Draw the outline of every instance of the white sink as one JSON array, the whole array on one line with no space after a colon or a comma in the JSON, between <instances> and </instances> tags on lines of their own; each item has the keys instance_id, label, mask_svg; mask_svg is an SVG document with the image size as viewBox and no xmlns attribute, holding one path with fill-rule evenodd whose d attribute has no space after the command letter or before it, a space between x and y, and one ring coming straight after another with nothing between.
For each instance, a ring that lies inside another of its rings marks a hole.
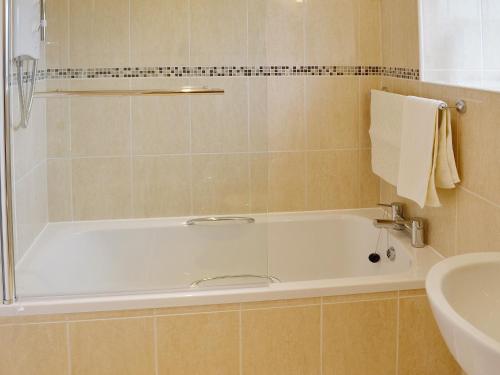
<instances>
[{"instance_id":1,"label":"white sink","mask_svg":"<svg viewBox=\"0 0 500 375\"><path fill-rule=\"evenodd\" d=\"M500 375L500 253L494 253L476 253L448 258L434 266L427 276L426 287L431 306L441 332L452 354L468 375Z\"/></svg>"}]
</instances>

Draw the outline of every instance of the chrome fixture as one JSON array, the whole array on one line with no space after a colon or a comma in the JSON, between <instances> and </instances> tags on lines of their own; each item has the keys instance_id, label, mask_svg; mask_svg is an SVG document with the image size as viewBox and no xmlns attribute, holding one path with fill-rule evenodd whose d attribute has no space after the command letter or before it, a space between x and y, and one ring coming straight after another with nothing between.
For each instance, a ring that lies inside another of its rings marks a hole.
<instances>
[{"instance_id":1,"label":"chrome fixture","mask_svg":"<svg viewBox=\"0 0 500 375\"><path fill-rule=\"evenodd\" d=\"M386 252L386 255L389 260L393 262L396 260L396 252L395 248L391 246Z\"/></svg>"},{"instance_id":2,"label":"chrome fixture","mask_svg":"<svg viewBox=\"0 0 500 375\"><path fill-rule=\"evenodd\" d=\"M403 215L403 205L400 203L394 202L390 204L387 204L379 203L378 206L389 208L391 208L391 219L394 220L400 219Z\"/></svg>"},{"instance_id":3,"label":"chrome fixture","mask_svg":"<svg viewBox=\"0 0 500 375\"><path fill-rule=\"evenodd\" d=\"M50 98L80 96L88 97L97 96L164 96L187 95L211 95L224 94L224 89L216 88L186 86L178 89L162 90L81 90L73 91L59 90L40 92L35 92L35 97L40 98Z\"/></svg>"},{"instance_id":4,"label":"chrome fixture","mask_svg":"<svg viewBox=\"0 0 500 375\"><path fill-rule=\"evenodd\" d=\"M46 40L47 21L46 14L46 3L45 5L46 0L40 0L40 24L39 28L40 34L40 38L41 42L45 42Z\"/></svg>"},{"instance_id":5,"label":"chrome fixture","mask_svg":"<svg viewBox=\"0 0 500 375\"><path fill-rule=\"evenodd\" d=\"M465 100L461 99L458 99L455 104L455 106L449 106L448 104L444 103L440 104L438 108L440 109L438 110L456 109L458 113L463 114L467 113L467 106ZM384 86L383 88L382 86L382 91L389 92L388 88Z\"/></svg>"},{"instance_id":6,"label":"chrome fixture","mask_svg":"<svg viewBox=\"0 0 500 375\"><path fill-rule=\"evenodd\" d=\"M193 282L190 286L192 288L198 287L200 285L199 284L210 281L222 280L227 279L250 278L267 279L269 282L274 283L278 283L282 281L278 278L273 276L259 275L245 274L241 274L243 275L228 275L211 277L207 277Z\"/></svg>"},{"instance_id":7,"label":"chrome fixture","mask_svg":"<svg viewBox=\"0 0 500 375\"><path fill-rule=\"evenodd\" d=\"M452 109L456 109L458 113L463 114L467 112L467 107L466 102L462 99L460 99L456 101L455 106L449 106L445 103L442 103L439 107L440 110Z\"/></svg>"},{"instance_id":8,"label":"chrome fixture","mask_svg":"<svg viewBox=\"0 0 500 375\"><path fill-rule=\"evenodd\" d=\"M20 110L20 123L15 125L13 129L27 128L29 122L33 101L38 69L38 65L41 55L41 43L46 39L46 29L47 25L45 7L45 0L16 0L12 2L13 7L12 10L13 15L12 22L13 29L12 40L12 61L16 68L18 97Z\"/></svg>"},{"instance_id":9,"label":"chrome fixture","mask_svg":"<svg viewBox=\"0 0 500 375\"><path fill-rule=\"evenodd\" d=\"M36 77L38 70L38 59L32 58L31 56L23 55L14 59L14 63L16 67L17 75L17 88L20 107L20 111L21 119L20 123L14 126L14 129L27 128L31 112L33 102L35 85L36 83ZM25 78L26 73L28 77Z\"/></svg>"},{"instance_id":10,"label":"chrome fixture","mask_svg":"<svg viewBox=\"0 0 500 375\"><path fill-rule=\"evenodd\" d=\"M2 56L3 110L3 133L0 138L3 142L3 146L0 154L0 205L1 213L0 220L1 230L0 234L1 246L2 281L3 287L3 304L13 304L16 300L15 277L14 249L13 210L12 167L11 153L12 121L11 104L12 88L9 83L9 79L11 75L11 58L10 54L12 47L12 16L11 1L5 0L2 3L2 29L3 33L2 44Z\"/></svg>"},{"instance_id":11,"label":"chrome fixture","mask_svg":"<svg viewBox=\"0 0 500 375\"><path fill-rule=\"evenodd\" d=\"M255 219L250 217L204 217L202 218L198 218L190 219L185 222L185 225L191 226L192 225L203 224L207 224L219 222L242 222L247 224L251 224L255 223Z\"/></svg>"},{"instance_id":12,"label":"chrome fixture","mask_svg":"<svg viewBox=\"0 0 500 375\"><path fill-rule=\"evenodd\" d=\"M374 219L373 223L376 228L384 228L408 232L411 238L411 246L417 248L425 247L424 238L425 233L424 226L424 220L418 217L414 217L406 220L403 215L403 204L398 202L394 202L388 205L382 204L380 205L391 208L391 219Z\"/></svg>"}]
</instances>

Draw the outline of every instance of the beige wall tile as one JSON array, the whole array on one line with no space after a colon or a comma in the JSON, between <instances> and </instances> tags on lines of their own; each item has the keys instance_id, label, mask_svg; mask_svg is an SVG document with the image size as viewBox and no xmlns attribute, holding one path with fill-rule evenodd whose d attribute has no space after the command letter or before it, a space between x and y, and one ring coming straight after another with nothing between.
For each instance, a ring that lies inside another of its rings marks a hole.
<instances>
[{"instance_id":1,"label":"beige wall tile","mask_svg":"<svg viewBox=\"0 0 500 375\"><path fill-rule=\"evenodd\" d=\"M320 306L313 306L309 307L297 307L277 309L242 311L242 348L243 352L242 361L243 372L248 375L256 374L261 375L280 375L307 374L316 375L320 373Z\"/></svg>"},{"instance_id":2,"label":"beige wall tile","mask_svg":"<svg viewBox=\"0 0 500 375\"><path fill-rule=\"evenodd\" d=\"M419 68L419 36L418 13L418 0L382 0L382 16L383 22L382 29L383 41L384 45L383 50L383 62L385 66Z\"/></svg>"},{"instance_id":3,"label":"beige wall tile","mask_svg":"<svg viewBox=\"0 0 500 375\"><path fill-rule=\"evenodd\" d=\"M24 176L43 161L47 156L47 139L46 116L46 100L42 100L38 99L33 101L32 109L30 119L27 128L21 128L13 131L11 134L13 146L13 164L14 168L13 173L15 180L18 180ZM20 123L15 118L12 123L16 126ZM14 88L12 97L17 98L17 93ZM43 90L43 84L38 83L38 89Z\"/></svg>"},{"instance_id":4,"label":"beige wall tile","mask_svg":"<svg viewBox=\"0 0 500 375\"><path fill-rule=\"evenodd\" d=\"M46 15L47 23L51 28L47 28L46 41L45 46L46 62L47 66L52 68L57 67L67 67L69 63L69 4L68 0L54 0L46 2Z\"/></svg>"},{"instance_id":5,"label":"beige wall tile","mask_svg":"<svg viewBox=\"0 0 500 375\"><path fill-rule=\"evenodd\" d=\"M71 151L71 141L70 137L71 133L70 122L70 98L52 98L46 101L47 150L47 157L65 157L70 155ZM69 81L65 80L55 80L47 82L47 90L64 90L69 89Z\"/></svg>"},{"instance_id":6,"label":"beige wall tile","mask_svg":"<svg viewBox=\"0 0 500 375\"><path fill-rule=\"evenodd\" d=\"M500 150L498 146L498 141L500 138L500 94L491 94L486 96L484 101L467 100L468 108L467 113L459 117L459 145L460 157L459 157L461 173L464 187L492 201L497 204L500 204L500 171L497 167L500 159Z\"/></svg>"},{"instance_id":7,"label":"beige wall tile","mask_svg":"<svg viewBox=\"0 0 500 375\"><path fill-rule=\"evenodd\" d=\"M273 212L280 211L300 211L305 209L306 205L306 153L298 152L296 153L270 153L269 158L269 210Z\"/></svg>"},{"instance_id":8,"label":"beige wall tile","mask_svg":"<svg viewBox=\"0 0 500 375\"><path fill-rule=\"evenodd\" d=\"M240 311L240 303L234 303L232 304L210 305L197 305L189 306L171 307L161 308L155 309L155 316L177 315L181 314L208 313L221 312Z\"/></svg>"},{"instance_id":9,"label":"beige wall tile","mask_svg":"<svg viewBox=\"0 0 500 375\"><path fill-rule=\"evenodd\" d=\"M414 298L406 298L400 300L399 345L398 366L400 375L418 375L427 374L456 375L460 374L460 367L455 362L442 338L434 319L426 297L416 297Z\"/></svg>"},{"instance_id":10,"label":"beige wall tile","mask_svg":"<svg viewBox=\"0 0 500 375\"><path fill-rule=\"evenodd\" d=\"M371 117L371 89L381 89L381 77L361 77L359 81L359 147L364 148L371 148L371 143L369 133Z\"/></svg>"},{"instance_id":11,"label":"beige wall tile","mask_svg":"<svg viewBox=\"0 0 500 375\"><path fill-rule=\"evenodd\" d=\"M249 79L249 151L264 152L269 150L269 141L268 137L269 129L269 106L273 104L270 101L270 95L268 77L253 77Z\"/></svg>"},{"instance_id":12,"label":"beige wall tile","mask_svg":"<svg viewBox=\"0 0 500 375\"><path fill-rule=\"evenodd\" d=\"M371 149L363 149L359 151L359 166L360 180L359 178L360 186L360 207L375 207L380 201L380 180L378 176L374 174L372 170L371 159Z\"/></svg>"},{"instance_id":13,"label":"beige wall tile","mask_svg":"<svg viewBox=\"0 0 500 375\"><path fill-rule=\"evenodd\" d=\"M269 155L265 152L260 154L250 154L250 207L250 212L267 212L269 208Z\"/></svg>"},{"instance_id":14,"label":"beige wall tile","mask_svg":"<svg viewBox=\"0 0 500 375\"><path fill-rule=\"evenodd\" d=\"M66 329L64 324L37 324L35 325L21 325L0 327L0 345L2 349L0 352L0 373L8 375L68 375L68 363L66 341Z\"/></svg>"},{"instance_id":15,"label":"beige wall tile","mask_svg":"<svg viewBox=\"0 0 500 375\"><path fill-rule=\"evenodd\" d=\"M242 303L241 306L242 310L266 309L273 308L294 307L299 306L321 305L321 298L317 297L318 298L302 298L298 299L276 300L264 301L250 302Z\"/></svg>"},{"instance_id":16,"label":"beige wall tile","mask_svg":"<svg viewBox=\"0 0 500 375\"><path fill-rule=\"evenodd\" d=\"M424 289L415 289L411 290L403 290L399 291L399 294L400 298L412 297L419 296L426 296L426 290Z\"/></svg>"},{"instance_id":17,"label":"beige wall tile","mask_svg":"<svg viewBox=\"0 0 500 375\"><path fill-rule=\"evenodd\" d=\"M130 103L129 98L119 97L73 97L71 101L71 148L72 156L109 156L128 155L130 147ZM128 89L128 79L97 79L95 80L76 80L71 82L71 90Z\"/></svg>"},{"instance_id":18,"label":"beige wall tile","mask_svg":"<svg viewBox=\"0 0 500 375\"><path fill-rule=\"evenodd\" d=\"M190 62L192 66L237 65L241 66L247 63L247 0L213 0L209 2L205 0L191 0L191 29Z\"/></svg>"},{"instance_id":19,"label":"beige wall tile","mask_svg":"<svg viewBox=\"0 0 500 375\"><path fill-rule=\"evenodd\" d=\"M363 65L381 65L382 61L382 50L381 45L382 41L381 30L381 0L359 0L360 13L359 16L359 55L358 64Z\"/></svg>"},{"instance_id":20,"label":"beige wall tile","mask_svg":"<svg viewBox=\"0 0 500 375\"><path fill-rule=\"evenodd\" d=\"M337 150L335 151L312 151L307 153L307 208L311 210L326 209L355 208L359 206L359 176L358 171L359 165L358 154L358 150Z\"/></svg>"},{"instance_id":21,"label":"beige wall tile","mask_svg":"<svg viewBox=\"0 0 500 375\"><path fill-rule=\"evenodd\" d=\"M73 159L72 164L73 198L74 216L74 220L85 220L129 218L131 215L131 181L130 158L91 158L89 159Z\"/></svg>"},{"instance_id":22,"label":"beige wall tile","mask_svg":"<svg viewBox=\"0 0 500 375\"><path fill-rule=\"evenodd\" d=\"M127 66L129 62L129 1L120 0L83 1L78 0L70 0L70 64L74 67L110 67Z\"/></svg>"},{"instance_id":23,"label":"beige wall tile","mask_svg":"<svg viewBox=\"0 0 500 375\"><path fill-rule=\"evenodd\" d=\"M138 374L151 375L155 374L154 364L153 318L138 318L135 319L110 320L70 323L71 367L71 373L75 375L102 374L113 375Z\"/></svg>"},{"instance_id":24,"label":"beige wall tile","mask_svg":"<svg viewBox=\"0 0 500 375\"><path fill-rule=\"evenodd\" d=\"M397 300L391 300L323 305L323 374L360 374L383 375L396 374Z\"/></svg>"},{"instance_id":25,"label":"beige wall tile","mask_svg":"<svg viewBox=\"0 0 500 375\"><path fill-rule=\"evenodd\" d=\"M268 132L268 143L270 151L291 151L304 150L305 146L305 127L304 104L304 77L271 77L268 81L268 124L267 128Z\"/></svg>"},{"instance_id":26,"label":"beige wall tile","mask_svg":"<svg viewBox=\"0 0 500 375\"><path fill-rule=\"evenodd\" d=\"M253 0L248 2L248 6L249 56L248 61L249 65L302 65L304 61L304 2L281 0Z\"/></svg>"},{"instance_id":27,"label":"beige wall tile","mask_svg":"<svg viewBox=\"0 0 500 375\"><path fill-rule=\"evenodd\" d=\"M189 98L183 97L167 96L169 97L134 97L131 101L132 123L132 152L136 155L147 155L188 153L190 149L190 129ZM150 78L134 80L130 83L133 89L177 89L188 85L188 81L184 79L171 78L167 79Z\"/></svg>"},{"instance_id":28,"label":"beige wall tile","mask_svg":"<svg viewBox=\"0 0 500 375\"><path fill-rule=\"evenodd\" d=\"M394 0L380 0L381 16L381 35L382 43L381 47L382 55L382 62L384 66L393 66L392 47L392 37L391 33L392 29L392 5Z\"/></svg>"},{"instance_id":29,"label":"beige wall tile","mask_svg":"<svg viewBox=\"0 0 500 375\"><path fill-rule=\"evenodd\" d=\"M343 295L329 296L323 297L323 303L327 304L334 303L357 302L363 301L363 302L367 301L380 300L393 299L397 298L397 292L379 292L377 293L364 293L347 295Z\"/></svg>"},{"instance_id":30,"label":"beige wall tile","mask_svg":"<svg viewBox=\"0 0 500 375\"><path fill-rule=\"evenodd\" d=\"M192 153L222 152L226 153L248 151L248 79L240 77L225 78L193 78L190 83L195 86L207 86L225 89L225 95L213 95L193 97L191 109L192 113Z\"/></svg>"},{"instance_id":31,"label":"beige wall tile","mask_svg":"<svg viewBox=\"0 0 500 375\"><path fill-rule=\"evenodd\" d=\"M305 53L307 65L356 65L358 61L359 19L359 0L307 0L306 23L306 51Z\"/></svg>"},{"instance_id":32,"label":"beige wall tile","mask_svg":"<svg viewBox=\"0 0 500 375\"><path fill-rule=\"evenodd\" d=\"M66 321L82 321L99 320L119 318L151 317L155 314L153 309L138 309L136 310L125 310L103 311L94 311L88 312L67 314L64 316Z\"/></svg>"},{"instance_id":33,"label":"beige wall tile","mask_svg":"<svg viewBox=\"0 0 500 375\"><path fill-rule=\"evenodd\" d=\"M191 159L189 155L185 156L136 157L133 161L133 193L134 217L152 217L185 216L189 215L191 211Z\"/></svg>"},{"instance_id":34,"label":"beige wall tile","mask_svg":"<svg viewBox=\"0 0 500 375\"><path fill-rule=\"evenodd\" d=\"M359 85L359 79L356 77L320 77L306 77L306 115L307 129L308 149L356 148L358 145L359 97L358 93Z\"/></svg>"},{"instance_id":35,"label":"beige wall tile","mask_svg":"<svg viewBox=\"0 0 500 375\"><path fill-rule=\"evenodd\" d=\"M193 214L217 214L240 213L249 212L249 160L247 154L227 154L223 155L193 155L192 159L193 187Z\"/></svg>"},{"instance_id":36,"label":"beige wall tile","mask_svg":"<svg viewBox=\"0 0 500 375\"><path fill-rule=\"evenodd\" d=\"M48 162L47 183L48 187L48 211L49 221L53 222L68 221L72 221L72 162L68 159L50 159Z\"/></svg>"},{"instance_id":37,"label":"beige wall tile","mask_svg":"<svg viewBox=\"0 0 500 375\"><path fill-rule=\"evenodd\" d=\"M15 256L17 261L22 258L37 236L44 228L48 221L47 184L47 164L44 162L15 183L15 222L16 238L15 242L16 250Z\"/></svg>"},{"instance_id":38,"label":"beige wall tile","mask_svg":"<svg viewBox=\"0 0 500 375\"><path fill-rule=\"evenodd\" d=\"M489 203L461 189L458 192L457 248L457 254L461 254L469 252L494 251L500 251L500 208Z\"/></svg>"},{"instance_id":39,"label":"beige wall tile","mask_svg":"<svg viewBox=\"0 0 500 375\"><path fill-rule=\"evenodd\" d=\"M189 2L184 0L131 0L130 5L131 16L130 34L131 66L189 66Z\"/></svg>"},{"instance_id":40,"label":"beige wall tile","mask_svg":"<svg viewBox=\"0 0 500 375\"><path fill-rule=\"evenodd\" d=\"M227 313L211 313L162 317L157 318L158 336L159 369L158 374L198 374L231 375L239 373L239 312L229 312Z\"/></svg>"}]
</instances>

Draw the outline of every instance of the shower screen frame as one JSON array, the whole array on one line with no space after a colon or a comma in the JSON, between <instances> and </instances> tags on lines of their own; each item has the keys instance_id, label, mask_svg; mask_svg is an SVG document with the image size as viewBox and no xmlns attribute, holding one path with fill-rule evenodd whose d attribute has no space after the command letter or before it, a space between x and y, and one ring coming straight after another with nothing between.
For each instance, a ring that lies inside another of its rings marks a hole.
<instances>
[{"instance_id":1,"label":"shower screen frame","mask_svg":"<svg viewBox=\"0 0 500 375\"><path fill-rule=\"evenodd\" d=\"M3 304L13 304L16 300L15 275L14 244L14 226L13 203L12 172L12 156L11 139L12 119L10 106L11 102L11 97L10 78L12 73L11 66L12 36L12 0L1 0L2 38L2 57L1 64L2 74L1 78L2 90L1 110L3 119L2 130L0 134L0 221L1 228L0 233L2 277Z\"/></svg>"}]
</instances>

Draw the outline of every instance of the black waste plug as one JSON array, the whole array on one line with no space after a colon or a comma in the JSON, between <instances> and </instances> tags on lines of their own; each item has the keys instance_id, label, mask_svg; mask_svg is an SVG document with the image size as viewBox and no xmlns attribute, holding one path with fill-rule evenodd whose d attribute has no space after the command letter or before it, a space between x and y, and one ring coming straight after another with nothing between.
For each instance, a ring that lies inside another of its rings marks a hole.
<instances>
[{"instance_id":1,"label":"black waste plug","mask_svg":"<svg viewBox=\"0 0 500 375\"><path fill-rule=\"evenodd\" d=\"M369 261L373 263L377 263L381 260L381 256L377 253L371 253L368 257Z\"/></svg>"}]
</instances>

